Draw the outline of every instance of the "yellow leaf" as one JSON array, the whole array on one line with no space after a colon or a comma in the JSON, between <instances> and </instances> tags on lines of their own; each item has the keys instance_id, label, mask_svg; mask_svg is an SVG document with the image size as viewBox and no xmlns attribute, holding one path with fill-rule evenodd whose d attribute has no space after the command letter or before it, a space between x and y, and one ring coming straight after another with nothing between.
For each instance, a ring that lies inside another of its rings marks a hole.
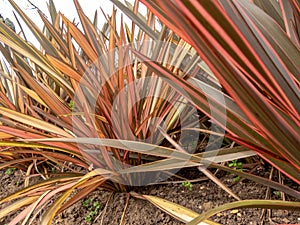
<instances>
[{"instance_id":1,"label":"yellow leaf","mask_svg":"<svg viewBox=\"0 0 300 225\"><path fill-rule=\"evenodd\" d=\"M144 198L165 212L177 219L181 221L186 223L191 221L197 217L199 216L199 214L187 208L177 204L155 196L146 195L142 195L143 199ZM199 223L199 225L221 225L212 221L206 220L203 222Z\"/></svg>"},{"instance_id":2,"label":"yellow leaf","mask_svg":"<svg viewBox=\"0 0 300 225\"><path fill-rule=\"evenodd\" d=\"M10 205L6 207L1 210L0 211L0 219L6 216L11 212L12 212L32 203L38 199L38 196L32 196L34 197L30 197L24 198L15 202Z\"/></svg>"}]
</instances>

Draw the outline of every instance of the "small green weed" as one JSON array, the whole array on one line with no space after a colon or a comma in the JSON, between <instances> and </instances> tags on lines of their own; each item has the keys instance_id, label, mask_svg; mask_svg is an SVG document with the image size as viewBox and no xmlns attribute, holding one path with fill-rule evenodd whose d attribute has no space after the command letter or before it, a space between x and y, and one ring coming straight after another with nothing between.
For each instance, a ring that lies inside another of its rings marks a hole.
<instances>
[{"instance_id":1,"label":"small green weed","mask_svg":"<svg viewBox=\"0 0 300 225\"><path fill-rule=\"evenodd\" d=\"M72 111L74 107L74 102L75 101L71 100L70 101L68 104L69 107Z\"/></svg>"},{"instance_id":2,"label":"small green weed","mask_svg":"<svg viewBox=\"0 0 300 225\"><path fill-rule=\"evenodd\" d=\"M234 170L243 171L244 171L243 167L243 163L237 160L233 160L227 165L230 167L234 169ZM234 182L238 182L240 180L240 176L236 176L233 178Z\"/></svg>"},{"instance_id":3,"label":"small green weed","mask_svg":"<svg viewBox=\"0 0 300 225\"><path fill-rule=\"evenodd\" d=\"M91 199L86 199L85 201L84 199L83 206L87 208L88 208L89 212L88 215L85 216L85 220L91 223L93 222L94 218L99 212L101 208L101 204L97 201L93 202L92 201Z\"/></svg>"},{"instance_id":4,"label":"small green weed","mask_svg":"<svg viewBox=\"0 0 300 225\"><path fill-rule=\"evenodd\" d=\"M243 165L243 163L238 161L239 160L235 160L231 161L228 165L228 166L233 168L237 170L238 169L242 169Z\"/></svg>"},{"instance_id":5,"label":"small green weed","mask_svg":"<svg viewBox=\"0 0 300 225\"><path fill-rule=\"evenodd\" d=\"M279 191L273 191L274 194L278 197L282 196L281 195L281 192Z\"/></svg>"},{"instance_id":6,"label":"small green weed","mask_svg":"<svg viewBox=\"0 0 300 225\"><path fill-rule=\"evenodd\" d=\"M92 200L90 199L86 199L85 201L84 199L83 206L85 207L89 207L90 204Z\"/></svg>"},{"instance_id":7,"label":"small green weed","mask_svg":"<svg viewBox=\"0 0 300 225\"><path fill-rule=\"evenodd\" d=\"M238 182L240 180L240 176L235 176L233 179L234 182Z\"/></svg>"},{"instance_id":8,"label":"small green weed","mask_svg":"<svg viewBox=\"0 0 300 225\"><path fill-rule=\"evenodd\" d=\"M7 168L5 172L6 175L12 175L16 169L17 168Z\"/></svg>"},{"instance_id":9,"label":"small green weed","mask_svg":"<svg viewBox=\"0 0 300 225\"><path fill-rule=\"evenodd\" d=\"M193 186L191 182L187 181L183 181L185 182L182 182L182 185L188 189L190 192L192 190L192 186Z\"/></svg>"}]
</instances>

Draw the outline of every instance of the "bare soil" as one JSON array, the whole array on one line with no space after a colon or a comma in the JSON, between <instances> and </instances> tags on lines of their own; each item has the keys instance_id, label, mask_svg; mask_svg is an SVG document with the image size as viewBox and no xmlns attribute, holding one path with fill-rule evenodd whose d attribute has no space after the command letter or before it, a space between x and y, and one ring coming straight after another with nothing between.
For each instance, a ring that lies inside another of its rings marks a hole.
<instances>
[{"instance_id":1,"label":"bare soil","mask_svg":"<svg viewBox=\"0 0 300 225\"><path fill-rule=\"evenodd\" d=\"M167 224L174 225L185 224L174 219L147 201L130 197L126 211L124 212L127 197L127 193L111 193L106 191L98 190L91 194L85 199L75 204L56 217L53 224L58 225L76 225L101 224L110 225L119 224L124 213L124 224L129 225L146 225ZM157 196L189 208L199 213L225 203L234 201L235 200L210 180L205 180L193 184L192 190L189 190L180 183L173 183L149 186L138 188L134 190L137 193ZM254 209L233 210L223 212L209 219L222 224L246 225L271 224L300 224L300 211L274 210L267 210L263 215L263 210L254 208ZM248 180L244 180L232 186L232 190L242 199L265 199L267 188L263 186ZM0 199L22 187L24 179L22 172L16 170L11 174L6 174L4 170L0 170ZM218 175L225 184L230 185L234 184L233 175L229 174ZM275 199L281 199L281 195L272 189L270 198ZM1 225L8 223L16 213L6 218L0 220ZM197 171L188 171L193 176L202 176ZM88 216L92 211L96 211L96 215L91 216L92 221L90 223ZM291 200L296 201L291 197L284 195L287 201ZM95 210L94 202L98 206L100 210ZM294 188L299 188L295 184L291 183ZM41 224L37 220L35 224ZM264 176L268 176L267 171Z\"/></svg>"}]
</instances>

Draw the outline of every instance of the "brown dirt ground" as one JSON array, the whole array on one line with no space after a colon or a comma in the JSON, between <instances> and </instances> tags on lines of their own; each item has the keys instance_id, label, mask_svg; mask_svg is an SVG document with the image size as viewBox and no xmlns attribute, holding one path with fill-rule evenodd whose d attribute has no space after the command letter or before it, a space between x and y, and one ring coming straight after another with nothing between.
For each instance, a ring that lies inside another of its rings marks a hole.
<instances>
[{"instance_id":1,"label":"brown dirt ground","mask_svg":"<svg viewBox=\"0 0 300 225\"><path fill-rule=\"evenodd\" d=\"M111 193L106 191L98 190L88 196L85 200L89 199L88 206L84 206L83 200L75 204L56 217L53 224L58 225L78 225L99 224L110 225L119 224L126 204L126 193ZM194 183L191 191L184 187L179 183L173 183L161 185L148 186L136 189L135 192L142 194L147 194L157 196L179 204L189 208L199 213L211 208L235 200L211 181L207 180L200 182ZM248 225L271 224L300 224L300 211L273 210L261 219L262 209L245 209L236 211L226 211L211 218L211 220L224 224ZM130 197L129 202L124 219L124 224L129 225L134 225L167 224L174 225L185 224L174 219L147 201ZM267 188L246 179L232 187L233 191L242 199L264 199ZM1 185L0 192L0 199L22 187L24 177L20 171L15 171L9 175L5 174L5 170L0 170L0 181ZM92 219L92 223L87 221L86 217L92 210L90 209L95 202L100 203L100 210ZM224 174L219 177L225 184L230 185L234 183L232 174ZM0 224L3 225L9 222L13 215L0 220ZM271 199L281 199L271 189ZM190 175L195 177L195 173L199 178L199 173L189 171ZM286 195L286 200L296 200ZM37 220L35 224L41 224ZM267 172L264 176L268 176Z\"/></svg>"}]
</instances>

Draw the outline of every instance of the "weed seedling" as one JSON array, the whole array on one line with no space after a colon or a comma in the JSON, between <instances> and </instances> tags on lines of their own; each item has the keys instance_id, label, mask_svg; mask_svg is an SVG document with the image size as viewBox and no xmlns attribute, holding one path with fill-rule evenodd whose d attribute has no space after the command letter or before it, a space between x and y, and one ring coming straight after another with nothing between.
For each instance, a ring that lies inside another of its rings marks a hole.
<instances>
[{"instance_id":1,"label":"weed seedling","mask_svg":"<svg viewBox=\"0 0 300 225\"><path fill-rule=\"evenodd\" d=\"M182 185L188 189L190 192L192 190L192 186L193 186L191 182L187 181L183 181L185 182L182 182Z\"/></svg>"},{"instance_id":2,"label":"weed seedling","mask_svg":"<svg viewBox=\"0 0 300 225\"><path fill-rule=\"evenodd\" d=\"M239 160L233 160L227 165L230 167L234 169L234 170L243 171L244 171L243 167L243 163L238 161ZM236 176L232 179L236 182L238 182L240 180L240 176Z\"/></svg>"},{"instance_id":3,"label":"weed seedling","mask_svg":"<svg viewBox=\"0 0 300 225\"><path fill-rule=\"evenodd\" d=\"M236 161L238 160L234 160L229 163L229 167L231 167L235 169L241 169L243 165L243 163L241 162Z\"/></svg>"},{"instance_id":4,"label":"weed seedling","mask_svg":"<svg viewBox=\"0 0 300 225\"><path fill-rule=\"evenodd\" d=\"M273 191L274 194L278 197L282 196L281 195L281 192L279 191Z\"/></svg>"},{"instance_id":5,"label":"weed seedling","mask_svg":"<svg viewBox=\"0 0 300 225\"><path fill-rule=\"evenodd\" d=\"M91 203L91 199L87 199L83 201L83 206L85 207L89 207L90 203Z\"/></svg>"},{"instance_id":6,"label":"weed seedling","mask_svg":"<svg viewBox=\"0 0 300 225\"><path fill-rule=\"evenodd\" d=\"M88 208L89 212L88 215L85 216L85 220L91 223L92 223L94 218L99 212L101 208L101 204L97 201L92 203L92 200L90 199L86 199L85 201L84 199L83 206L87 208Z\"/></svg>"},{"instance_id":7,"label":"weed seedling","mask_svg":"<svg viewBox=\"0 0 300 225\"><path fill-rule=\"evenodd\" d=\"M238 182L240 180L240 176L235 176L233 179L234 182Z\"/></svg>"},{"instance_id":8,"label":"weed seedling","mask_svg":"<svg viewBox=\"0 0 300 225\"><path fill-rule=\"evenodd\" d=\"M6 168L5 174L8 175L12 175L16 169L17 168L8 168L7 170Z\"/></svg>"},{"instance_id":9,"label":"weed seedling","mask_svg":"<svg viewBox=\"0 0 300 225\"><path fill-rule=\"evenodd\" d=\"M75 101L71 100L70 101L68 104L68 105L71 111L72 110L74 109L74 102Z\"/></svg>"}]
</instances>

